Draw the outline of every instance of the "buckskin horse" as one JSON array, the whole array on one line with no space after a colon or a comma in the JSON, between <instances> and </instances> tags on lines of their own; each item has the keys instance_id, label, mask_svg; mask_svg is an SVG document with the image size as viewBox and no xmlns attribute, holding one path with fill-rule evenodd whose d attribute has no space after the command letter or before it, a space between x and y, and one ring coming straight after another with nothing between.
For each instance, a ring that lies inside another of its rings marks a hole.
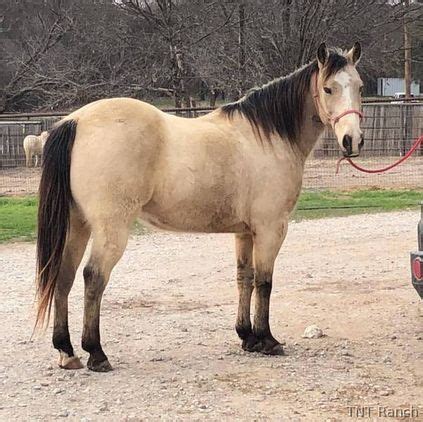
<instances>
[{"instance_id":1,"label":"buckskin horse","mask_svg":"<svg viewBox=\"0 0 423 422\"><path fill-rule=\"evenodd\" d=\"M261 87L253 89L238 101L223 106L204 116L190 119L169 115L146 103L131 98L114 98L93 102L68 115L53 128L45 145L43 168L39 192L37 259L37 293L38 305L36 326L43 326L54 302L53 346L59 351L59 366L74 370L83 366L72 348L68 327L68 296L89 238L93 239L90 257L83 271L85 288L82 348L89 353L88 368L94 371L108 371L112 369L100 342L100 307L103 294L112 270L124 252L132 224L137 217L159 228L178 231L216 233L235 233L239 303L236 328L244 350L272 355L283 354L283 347L272 335L269 324L269 310L274 262L287 232L289 215L293 210L300 192L305 161L326 125L333 128L344 156L357 156L364 142L360 127L362 82L356 68L361 55L360 43L347 52L319 45L316 59L288 76L276 79ZM250 302L254 291L255 310L252 324L250 318Z\"/></svg>"}]
</instances>

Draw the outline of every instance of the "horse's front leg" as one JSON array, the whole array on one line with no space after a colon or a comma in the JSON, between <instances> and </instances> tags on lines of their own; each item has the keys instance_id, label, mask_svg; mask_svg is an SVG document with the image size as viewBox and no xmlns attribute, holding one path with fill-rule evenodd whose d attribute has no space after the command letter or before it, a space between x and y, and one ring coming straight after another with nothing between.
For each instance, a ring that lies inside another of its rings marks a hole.
<instances>
[{"instance_id":1,"label":"horse's front leg","mask_svg":"<svg viewBox=\"0 0 423 422\"><path fill-rule=\"evenodd\" d=\"M250 317L250 306L253 289L254 272L252 260L253 242L252 235L248 234L235 234L236 247L237 269L237 283L239 295L239 301L237 318L235 327L238 335L242 341L242 347L245 349L248 339L252 334L252 327Z\"/></svg>"},{"instance_id":2,"label":"horse's front leg","mask_svg":"<svg viewBox=\"0 0 423 422\"><path fill-rule=\"evenodd\" d=\"M253 328L253 335L249 337L245 349L249 351L261 352L265 354L280 355L284 353L282 345L274 338L271 332L269 322L269 308L272 286L272 282L274 263L287 232L287 221L284 221L275 226L271 225L264 227L257 228L253 240L254 285L255 297L255 310Z\"/></svg>"}]
</instances>

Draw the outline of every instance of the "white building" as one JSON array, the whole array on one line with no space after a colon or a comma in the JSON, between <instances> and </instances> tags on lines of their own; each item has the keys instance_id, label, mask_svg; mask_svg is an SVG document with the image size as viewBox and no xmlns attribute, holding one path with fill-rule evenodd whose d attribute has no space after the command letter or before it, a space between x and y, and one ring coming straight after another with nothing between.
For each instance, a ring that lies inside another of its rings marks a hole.
<instances>
[{"instance_id":1,"label":"white building","mask_svg":"<svg viewBox=\"0 0 423 422\"><path fill-rule=\"evenodd\" d=\"M393 96L397 93L405 93L405 83L403 78L378 78L377 83L377 95L382 96ZM417 81L412 81L411 86L411 94L416 96L420 94L420 83Z\"/></svg>"}]
</instances>

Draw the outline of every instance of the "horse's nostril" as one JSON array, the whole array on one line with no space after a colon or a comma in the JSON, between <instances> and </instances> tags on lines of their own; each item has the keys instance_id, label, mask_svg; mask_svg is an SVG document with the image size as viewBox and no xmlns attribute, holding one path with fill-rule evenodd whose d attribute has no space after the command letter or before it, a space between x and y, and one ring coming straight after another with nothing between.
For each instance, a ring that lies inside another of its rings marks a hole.
<instances>
[{"instance_id":1,"label":"horse's nostril","mask_svg":"<svg viewBox=\"0 0 423 422\"><path fill-rule=\"evenodd\" d=\"M352 140L351 136L347 135L344 135L343 139L342 144L346 151L348 155L351 155L352 153Z\"/></svg>"},{"instance_id":2,"label":"horse's nostril","mask_svg":"<svg viewBox=\"0 0 423 422\"><path fill-rule=\"evenodd\" d=\"M364 145L364 137L365 136L361 135L361 140L359 144L358 145L360 151L361 149Z\"/></svg>"}]
</instances>

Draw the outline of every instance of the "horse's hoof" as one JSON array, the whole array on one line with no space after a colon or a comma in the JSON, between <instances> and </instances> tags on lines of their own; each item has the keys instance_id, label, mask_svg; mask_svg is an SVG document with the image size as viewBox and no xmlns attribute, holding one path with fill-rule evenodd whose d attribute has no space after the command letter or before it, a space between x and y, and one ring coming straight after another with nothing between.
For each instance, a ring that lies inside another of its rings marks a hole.
<instances>
[{"instance_id":1,"label":"horse's hoof","mask_svg":"<svg viewBox=\"0 0 423 422\"><path fill-rule=\"evenodd\" d=\"M67 369L72 370L79 369L83 368L83 365L78 357L76 356L69 357L66 353L62 352L58 352L60 353L58 363L59 367L63 369Z\"/></svg>"},{"instance_id":2,"label":"horse's hoof","mask_svg":"<svg viewBox=\"0 0 423 422\"><path fill-rule=\"evenodd\" d=\"M242 349L245 351L252 352L256 352L260 350L262 346L261 347L261 343L253 333L249 334L247 338L243 340L242 345Z\"/></svg>"},{"instance_id":3,"label":"horse's hoof","mask_svg":"<svg viewBox=\"0 0 423 422\"><path fill-rule=\"evenodd\" d=\"M93 371L96 372L109 372L113 370L113 369L108 360L107 359L101 362L98 362L94 360L90 357L87 363L87 365L88 369Z\"/></svg>"},{"instance_id":4,"label":"horse's hoof","mask_svg":"<svg viewBox=\"0 0 423 422\"><path fill-rule=\"evenodd\" d=\"M243 341L242 346L243 350L250 352L256 352L268 355L284 355L284 350L282 345L273 338L268 338L258 339L254 334L250 334L248 338Z\"/></svg>"},{"instance_id":5,"label":"horse's hoof","mask_svg":"<svg viewBox=\"0 0 423 422\"><path fill-rule=\"evenodd\" d=\"M285 355L284 350L282 345L278 343L279 344L277 344L270 348L264 348L262 351L262 353L269 355L281 355L279 356Z\"/></svg>"}]
</instances>

